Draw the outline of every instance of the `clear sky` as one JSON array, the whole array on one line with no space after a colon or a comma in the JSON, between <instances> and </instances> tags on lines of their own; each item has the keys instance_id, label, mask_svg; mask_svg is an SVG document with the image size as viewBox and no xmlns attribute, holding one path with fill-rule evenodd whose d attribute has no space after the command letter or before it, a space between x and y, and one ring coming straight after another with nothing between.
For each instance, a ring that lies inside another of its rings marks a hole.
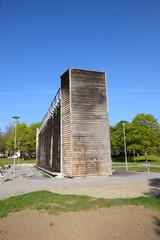
<instances>
[{"instance_id":1,"label":"clear sky","mask_svg":"<svg viewBox=\"0 0 160 240\"><path fill-rule=\"evenodd\" d=\"M109 99L109 119L110 125L114 125L121 120L131 121L135 117L137 113L151 113L160 121L160 6L160 0L0 0L0 129L4 130L6 125L13 122L12 116L17 115L21 117L20 121L29 124L40 121L46 113L51 102L60 85L60 76L69 68L73 68L103 71L107 72L108 91Z\"/></svg>"}]
</instances>

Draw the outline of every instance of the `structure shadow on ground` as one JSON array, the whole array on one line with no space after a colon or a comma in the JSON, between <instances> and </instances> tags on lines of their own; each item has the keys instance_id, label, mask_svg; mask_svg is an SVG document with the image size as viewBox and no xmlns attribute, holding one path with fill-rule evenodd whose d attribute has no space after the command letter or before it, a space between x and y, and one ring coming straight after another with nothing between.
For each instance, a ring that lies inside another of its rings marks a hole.
<instances>
[{"instance_id":1,"label":"structure shadow on ground","mask_svg":"<svg viewBox=\"0 0 160 240\"><path fill-rule=\"evenodd\" d=\"M116 169L113 173L113 176L112 177L116 176L123 177L134 175L139 174L137 172L133 171L117 170Z\"/></svg>"},{"instance_id":2,"label":"structure shadow on ground","mask_svg":"<svg viewBox=\"0 0 160 240\"><path fill-rule=\"evenodd\" d=\"M147 196L153 196L160 197L160 178L155 178L148 180L149 182L150 188L151 186L150 192L144 194ZM158 236L159 235L160 237L160 219L157 217L152 217L154 218L155 230Z\"/></svg>"},{"instance_id":3,"label":"structure shadow on ground","mask_svg":"<svg viewBox=\"0 0 160 240\"><path fill-rule=\"evenodd\" d=\"M148 180L149 183L148 183L150 187L150 191L144 194L147 196L155 196L160 197L160 178L153 178Z\"/></svg>"},{"instance_id":4,"label":"structure shadow on ground","mask_svg":"<svg viewBox=\"0 0 160 240\"><path fill-rule=\"evenodd\" d=\"M155 230L158 236L159 235L160 237L160 219L157 217L153 217L156 228L155 226Z\"/></svg>"}]
</instances>

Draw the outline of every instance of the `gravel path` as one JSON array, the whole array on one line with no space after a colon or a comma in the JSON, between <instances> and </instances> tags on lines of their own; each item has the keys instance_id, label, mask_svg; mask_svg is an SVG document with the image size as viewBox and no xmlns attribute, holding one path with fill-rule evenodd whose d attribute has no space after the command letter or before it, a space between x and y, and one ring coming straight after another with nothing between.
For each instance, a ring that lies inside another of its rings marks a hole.
<instances>
[{"instance_id":1,"label":"gravel path","mask_svg":"<svg viewBox=\"0 0 160 240\"><path fill-rule=\"evenodd\" d=\"M102 177L70 179L70 178L53 178L48 177L44 174L32 166L24 166L20 165L16 172L16 178L11 175L8 177L11 179L0 182L0 199L5 199L9 197L30 192L41 190L47 190L58 193L65 194L77 194L86 195L94 197L111 198L129 198L148 195L156 195L160 196L160 173L150 173L146 172L144 173L117 171L114 173L112 177Z\"/></svg>"}]
</instances>

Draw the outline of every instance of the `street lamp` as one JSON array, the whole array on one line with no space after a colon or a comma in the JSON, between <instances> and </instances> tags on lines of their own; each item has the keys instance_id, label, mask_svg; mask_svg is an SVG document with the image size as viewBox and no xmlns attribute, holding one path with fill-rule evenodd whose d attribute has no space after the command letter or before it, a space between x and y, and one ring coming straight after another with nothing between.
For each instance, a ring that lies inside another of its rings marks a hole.
<instances>
[{"instance_id":1,"label":"street lamp","mask_svg":"<svg viewBox=\"0 0 160 240\"><path fill-rule=\"evenodd\" d=\"M125 122L122 123L123 128L124 140L124 147L125 159L126 167L126 171L128 171L128 167L127 156L126 143L125 130Z\"/></svg>"},{"instance_id":2,"label":"street lamp","mask_svg":"<svg viewBox=\"0 0 160 240\"><path fill-rule=\"evenodd\" d=\"M18 166L19 164L20 152L20 141L18 141Z\"/></svg>"},{"instance_id":3,"label":"street lamp","mask_svg":"<svg viewBox=\"0 0 160 240\"><path fill-rule=\"evenodd\" d=\"M16 130L17 120L21 117L17 116L13 116L12 118L16 121L14 121L15 125L15 129L14 140L14 175L15 177L16 163Z\"/></svg>"}]
</instances>

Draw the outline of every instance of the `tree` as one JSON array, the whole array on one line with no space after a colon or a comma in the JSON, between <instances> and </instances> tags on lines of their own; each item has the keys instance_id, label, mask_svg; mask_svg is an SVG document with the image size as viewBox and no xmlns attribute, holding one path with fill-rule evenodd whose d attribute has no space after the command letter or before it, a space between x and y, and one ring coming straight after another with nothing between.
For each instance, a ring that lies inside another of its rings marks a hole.
<instances>
[{"instance_id":1,"label":"tree","mask_svg":"<svg viewBox=\"0 0 160 240\"><path fill-rule=\"evenodd\" d=\"M25 158L25 157L30 156L31 152L35 152L36 150L36 130L40 125L40 123L34 123L29 126L29 128L24 122L22 123L18 123L16 129L16 150L18 150L18 147L21 153L21 156ZM14 133L15 135L14 128L11 133L9 139L7 142L7 146L10 153L11 154L15 153L14 152Z\"/></svg>"},{"instance_id":2,"label":"tree","mask_svg":"<svg viewBox=\"0 0 160 240\"><path fill-rule=\"evenodd\" d=\"M151 114L140 113L142 114L137 114L131 123L127 122L125 122L125 133L126 139L127 151L131 151L135 156L135 153L140 154L145 154L147 161L147 154L151 152L160 152L160 125L155 117ZM119 121L115 126L110 126L111 146L112 154L114 154L118 153L122 154L124 150L124 144L123 140L124 140L122 124L123 121Z\"/></svg>"},{"instance_id":3,"label":"tree","mask_svg":"<svg viewBox=\"0 0 160 240\"><path fill-rule=\"evenodd\" d=\"M141 114L137 114L136 116L131 123L131 141L129 147L131 149L136 151L140 153L144 153L146 157L146 161L147 159L147 153L158 150L160 126L158 122L154 117L152 114L148 114L142 113Z\"/></svg>"},{"instance_id":4,"label":"tree","mask_svg":"<svg viewBox=\"0 0 160 240\"><path fill-rule=\"evenodd\" d=\"M122 124L124 121L121 121L117 123L116 126L111 126L110 128L111 144L111 150L112 154L117 154L117 153L122 155L122 154L124 151L124 143L123 126ZM128 137L128 132L130 128L130 123L126 121L125 121L125 125L126 139L126 143L127 143L129 138Z\"/></svg>"},{"instance_id":5,"label":"tree","mask_svg":"<svg viewBox=\"0 0 160 240\"><path fill-rule=\"evenodd\" d=\"M22 153L26 151L26 144L28 131L26 123L18 123L16 127L16 150L18 149L18 145L20 142L20 148L22 149L20 149ZM13 129L12 133L10 135L9 139L7 143L7 147L10 153L13 154L14 152L14 140L15 130Z\"/></svg>"},{"instance_id":6,"label":"tree","mask_svg":"<svg viewBox=\"0 0 160 240\"><path fill-rule=\"evenodd\" d=\"M11 133L13 129L13 127L10 123L6 128L4 132L0 131L0 153L4 156L6 155L7 143L8 140Z\"/></svg>"},{"instance_id":7,"label":"tree","mask_svg":"<svg viewBox=\"0 0 160 240\"><path fill-rule=\"evenodd\" d=\"M4 154L5 148L3 136L3 134L0 128L0 154Z\"/></svg>"},{"instance_id":8,"label":"tree","mask_svg":"<svg viewBox=\"0 0 160 240\"><path fill-rule=\"evenodd\" d=\"M39 128L40 124L38 121L37 123L33 123L28 127L28 131L27 142L26 142L29 155L33 152L37 151L36 150L36 129Z\"/></svg>"}]
</instances>

